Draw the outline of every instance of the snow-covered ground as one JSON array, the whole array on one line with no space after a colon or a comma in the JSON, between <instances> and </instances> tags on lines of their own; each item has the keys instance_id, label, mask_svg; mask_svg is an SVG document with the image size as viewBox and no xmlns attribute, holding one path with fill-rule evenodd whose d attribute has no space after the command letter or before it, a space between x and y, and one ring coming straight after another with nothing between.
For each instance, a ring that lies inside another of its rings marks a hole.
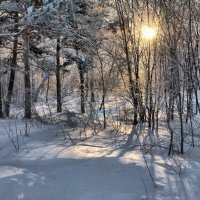
<instances>
[{"instance_id":1,"label":"snow-covered ground","mask_svg":"<svg viewBox=\"0 0 200 200\"><path fill-rule=\"evenodd\" d=\"M25 125L24 121L17 121L13 120L7 121L0 121L0 199L5 200L16 200L20 199L29 200L138 200L142 199L173 200L200 200L200 151L196 150L189 155L173 158L168 158L163 154L148 155L145 157L151 173L156 184L155 188L146 166L144 158L141 152L137 149L130 151L133 136L130 129L129 134L123 135L115 140L112 133L105 131L83 142L78 143L76 146L71 146L70 141L63 140L62 134L57 137L57 126L30 125L30 137L23 137ZM5 128L10 131L11 135L17 142L15 134L17 129L20 150L16 152L7 135Z\"/></svg>"}]
</instances>

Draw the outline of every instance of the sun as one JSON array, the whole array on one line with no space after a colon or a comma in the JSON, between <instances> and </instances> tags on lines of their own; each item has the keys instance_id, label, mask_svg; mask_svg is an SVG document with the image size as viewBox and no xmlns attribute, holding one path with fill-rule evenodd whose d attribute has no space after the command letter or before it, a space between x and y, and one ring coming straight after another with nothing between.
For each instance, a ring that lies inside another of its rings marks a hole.
<instances>
[{"instance_id":1,"label":"sun","mask_svg":"<svg viewBox=\"0 0 200 200\"><path fill-rule=\"evenodd\" d=\"M143 26L142 29L142 37L147 40L151 40L155 38L156 36L156 31L153 27L147 26Z\"/></svg>"}]
</instances>

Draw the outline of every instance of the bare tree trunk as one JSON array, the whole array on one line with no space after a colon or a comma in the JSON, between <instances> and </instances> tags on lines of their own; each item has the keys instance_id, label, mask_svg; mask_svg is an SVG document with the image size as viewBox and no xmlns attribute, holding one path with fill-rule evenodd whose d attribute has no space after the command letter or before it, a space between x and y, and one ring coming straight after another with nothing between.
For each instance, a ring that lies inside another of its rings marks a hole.
<instances>
[{"instance_id":1,"label":"bare tree trunk","mask_svg":"<svg viewBox=\"0 0 200 200\"><path fill-rule=\"evenodd\" d=\"M94 82L93 78L91 78L90 83L90 92L91 98L91 102L95 102L95 98L94 89Z\"/></svg>"},{"instance_id":2,"label":"bare tree trunk","mask_svg":"<svg viewBox=\"0 0 200 200\"><path fill-rule=\"evenodd\" d=\"M178 109L180 120L180 125L181 131L180 129L181 139L180 143L181 147L181 154L185 153L184 152L184 134L183 119L183 113L182 104L182 100L180 90L179 92L179 96L178 94L179 100L178 105Z\"/></svg>"},{"instance_id":3,"label":"bare tree trunk","mask_svg":"<svg viewBox=\"0 0 200 200\"><path fill-rule=\"evenodd\" d=\"M3 118L3 109L2 96L2 81L0 77L0 118Z\"/></svg>"},{"instance_id":4,"label":"bare tree trunk","mask_svg":"<svg viewBox=\"0 0 200 200\"><path fill-rule=\"evenodd\" d=\"M8 87L8 91L5 103L5 113L7 117L9 117L10 111L10 106L12 99L14 85L15 79L15 68L17 64L17 56L18 40L18 36L15 36L14 39L13 50L12 54L12 58L10 76ZM18 23L18 12L15 12L14 15L14 22L17 23ZM14 32L18 32L18 27L17 24L14 28Z\"/></svg>"},{"instance_id":5,"label":"bare tree trunk","mask_svg":"<svg viewBox=\"0 0 200 200\"><path fill-rule=\"evenodd\" d=\"M31 103L32 105L31 98L31 87L30 74L29 57L29 30L28 26L26 26L24 32L24 65L25 69L24 74L25 90L25 118L31 119Z\"/></svg>"},{"instance_id":6,"label":"bare tree trunk","mask_svg":"<svg viewBox=\"0 0 200 200\"><path fill-rule=\"evenodd\" d=\"M60 38L58 38L57 41L57 47L56 62L56 84L57 88L56 86L57 94L57 112L62 112L62 106L61 91L61 82L60 78L61 80L60 75L60 55L61 45L60 47L61 43Z\"/></svg>"},{"instance_id":7,"label":"bare tree trunk","mask_svg":"<svg viewBox=\"0 0 200 200\"><path fill-rule=\"evenodd\" d=\"M80 87L81 97L81 112L82 114L85 113L85 88L84 83L85 85L84 75L84 71L83 66L78 66L79 68L80 83Z\"/></svg>"},{"instance_id":8,"label":"bare tree trunk","mask_svg":"<svg viewBox=\"0 0 200 200\"><path fill-rule=\"evenodd\" d=\"M48 97L49 91L50 81L50 77L48 77L47 83L46 96L46 103L48 103Z\"/></svg>"}]
</instances>

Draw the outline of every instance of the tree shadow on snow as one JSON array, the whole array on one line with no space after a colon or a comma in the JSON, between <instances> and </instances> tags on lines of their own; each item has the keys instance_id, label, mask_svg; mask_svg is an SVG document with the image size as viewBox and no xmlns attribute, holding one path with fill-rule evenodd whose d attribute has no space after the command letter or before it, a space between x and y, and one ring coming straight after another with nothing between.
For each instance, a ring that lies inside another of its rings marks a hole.
<instances>
[{"instance_id":1,"label":"tree shadow on snow","mask_svg":"<svg viewBox=\"0 0 200 200\"><path fill-rule=\"evenodd\" d=\"M4 200L26 199L29 200L95 200L128 200L139 199L146 194L144 186L141 177L149 188L151 185L151 181L148 177L146 170L141 166L134 164L126 164L113 157L102 157L100 158L72 159L73 158L58 158L47 160L36 160L32 161L28 160L20 161L4 162L0 164L0 193Z\"/></svg>"}]
</instances>

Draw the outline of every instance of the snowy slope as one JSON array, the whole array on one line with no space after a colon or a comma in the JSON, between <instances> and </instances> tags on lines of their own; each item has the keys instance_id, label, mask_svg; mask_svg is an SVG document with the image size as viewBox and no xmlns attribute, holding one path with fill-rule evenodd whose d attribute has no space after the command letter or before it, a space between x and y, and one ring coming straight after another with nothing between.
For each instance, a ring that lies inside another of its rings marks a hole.
<instances>
[{"instance_id":1,"label":"snowy slope","mask_svg":"<svg viewBox=\"0 0 200 200\"><path fill-rule=\"evenodd\" d=\"M200 192L199 188L200 182L200 157L197 151L190 155L182 158L170 159L161 155L147 156L148 165L155 180L157 187L155 189L150 177L140 150L129 151L132 137L131 133L116 143L113 142L111 133L104 132L84 142L80 143L76 146L72 146L60 136L56 137L57 128L54 126L32 126L30 131L31 135L24 138L28 151L21 142L21 148L19 152L15 152L5 133L5 126L13 130L16 126L16 122L11 121L9 126L8 121L1 121L0 130L0 199L5 200L16 200L20 199L29 200L132 200L147 199L147 195L149 199L166 200L199 200ZM25 124L21 121L17 121L17 128L23 130Z\"/></svg>"}]
</instances>

